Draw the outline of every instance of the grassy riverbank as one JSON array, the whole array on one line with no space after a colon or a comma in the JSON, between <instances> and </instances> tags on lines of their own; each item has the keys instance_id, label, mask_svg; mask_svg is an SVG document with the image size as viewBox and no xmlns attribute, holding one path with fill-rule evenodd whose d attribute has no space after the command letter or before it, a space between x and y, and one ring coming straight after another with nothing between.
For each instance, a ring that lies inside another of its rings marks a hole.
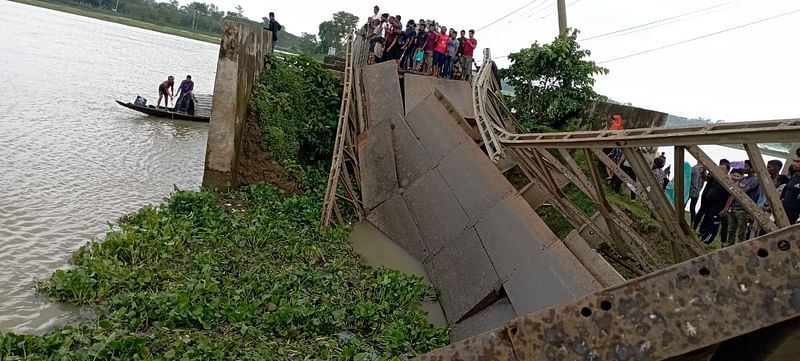
<instances>
[{"instance_id":1,"label":"grassy riverbank","mask_svg":"<svg viewBox=\"0 0 800 361\"><path fill-rule=\"evenodd\" d=\"M220 37L175 28L158 25L146 22L125 17L113 12L86 7L69 5L61 3L54 3L38 0L9 0L15 2L55 10L97 19L159 32L183 37L206 42L218 44L220 41Z\"/></svg>"},{"instance_id":2,"label":"grassy riverbank","mask_svg":"<svg viewBox=\"0 0 800 361\"><path fill-rule=\"evenodd\" d=\"M0 334L0 360L13 356L35 359L158 359L276 360L297 359L372 359L371 355L413 355L447 344L447 330L430 326L423 312L418 309L420 301L435 294L422 280L393 271L364 266L346 244L347 228L319 231L320 199L313 196L287 196L271 186L258 185L225 196L209 191L196 192L176 191L162 206L142 208L111 229L103 242L90 242L74 255L72 269L56 271L51 279L39 283L40 290L59 302L96 306L98 317L94 323L62 327L42 336Z\"/></svg>"}]
</instances>

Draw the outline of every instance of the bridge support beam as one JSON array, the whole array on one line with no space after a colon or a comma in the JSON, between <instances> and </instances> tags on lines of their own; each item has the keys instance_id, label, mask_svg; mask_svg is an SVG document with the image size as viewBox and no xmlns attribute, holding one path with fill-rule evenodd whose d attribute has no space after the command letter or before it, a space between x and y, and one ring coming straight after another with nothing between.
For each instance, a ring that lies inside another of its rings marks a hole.
<instances>
[{"instance_id":1,"label":"bridge support beam","mask_svg":"<svg viewBox=\"0 0 800 361\"><path fill-rule=\"evenodd\" d=\"M245 122L248 116L248 105L253 85L264 67L264 56L271 52L271 34L259 26L245 25L227 20L223 25L223 34L221 40L214 90L214 95L207 144L203 182L203 186L226 190L239 185L238 172L239 159Z\"/></svg>"}]
</instances>

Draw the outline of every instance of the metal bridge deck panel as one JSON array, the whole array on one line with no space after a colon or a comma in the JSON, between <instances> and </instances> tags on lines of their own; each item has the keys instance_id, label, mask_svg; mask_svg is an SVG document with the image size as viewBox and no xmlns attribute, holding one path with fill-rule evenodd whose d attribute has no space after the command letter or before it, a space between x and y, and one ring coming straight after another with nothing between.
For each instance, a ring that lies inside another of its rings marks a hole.
<instances>
[{"instance_id":1,"label":"metal bridge deck panel","mask_svg":"<svg viewBox=\"0 0 800 361\"><path fill-rule=\"evenodd\" d=\"M407 113L414 109L417 105L434 92L435 89L439 89L448 99L452 101L454 107L461 117L468 119L475 119L472 97L472 89L469 82L465 81L451 80L413 74L404 74L405 102L405 108Z\"/></svg>"}]
</instances>

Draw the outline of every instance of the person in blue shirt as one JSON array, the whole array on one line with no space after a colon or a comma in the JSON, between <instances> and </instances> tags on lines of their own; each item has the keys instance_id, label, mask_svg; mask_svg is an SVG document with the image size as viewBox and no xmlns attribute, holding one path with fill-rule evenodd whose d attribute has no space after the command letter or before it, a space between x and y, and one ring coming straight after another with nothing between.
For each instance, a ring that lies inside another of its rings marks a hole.
<instances>
[{"instance_id":1,"label":"person in blue shirt","mask_svg":"<svg viewBox=\"0 0 800 361\"><path fill-rule=\"evenodd\" d=\"M179 87L178 102L177 100L175 110L182 112L186 112L189 110L192 97L193 88L194 84L192 80L191 75L187 75L186 79L182 81Z\"/></svg>"},{"instance_id":2,"label":"person in blue shirt","mask_svg":"<svg viewBox=\"0 0 800 361\"><path fill-rule=\"evenodd\" d=\"M402 48L402 54L400 64L401 69L406 70L413 68L413 61L416 51L416 47L415 47L417 36L416 25L414 20L409 20L406 26L406 29L401 36Z\"/></svg>"}]
</instances>

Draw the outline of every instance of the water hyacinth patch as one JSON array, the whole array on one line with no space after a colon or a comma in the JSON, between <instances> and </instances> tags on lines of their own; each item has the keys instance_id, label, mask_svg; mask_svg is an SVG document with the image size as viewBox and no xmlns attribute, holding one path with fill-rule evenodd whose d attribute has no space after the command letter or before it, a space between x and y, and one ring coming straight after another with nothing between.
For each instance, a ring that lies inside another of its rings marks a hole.
<instances>
[{"instance_id":1,"label":"water hyacinth patch","mask_svg":"<svg viewBox=\"0 0 800 361\"><path fill-rule=\"evenodd\" d=\"M221 199L218 193L177 191L159 207L145 207L111 229L102 242L92 242L81 248L72 259L73 268L56 271L50 279L37 283L40 290L54 300L95 307L98 318L91 323L63 326L41 336L0 334L0 359L62 360L122 359L201 359L236 360L347 359L370 360L412 356L448 344L448 329L432 327L418 308L420 301L436 294L420 279L393 271L364 266L346 243L347 229L319 230L320 209L318 199L308 196L285 197L278 189L265 185L255 185Z\"/></svg>"}]
</instances>

